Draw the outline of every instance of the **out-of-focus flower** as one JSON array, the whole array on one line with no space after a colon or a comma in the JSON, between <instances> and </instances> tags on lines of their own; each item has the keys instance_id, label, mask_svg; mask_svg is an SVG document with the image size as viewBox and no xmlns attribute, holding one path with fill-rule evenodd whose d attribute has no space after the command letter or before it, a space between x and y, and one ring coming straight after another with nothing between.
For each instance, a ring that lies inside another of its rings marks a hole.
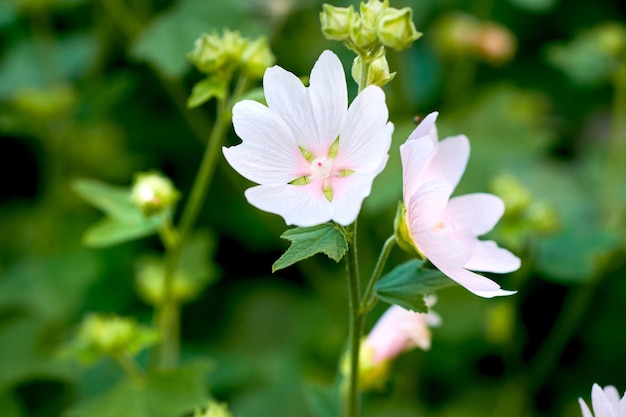
<instances>
[{"instance_id":1,"label":"out-of-focus flower","mask_svg":"<svg viewBox=\"0 0 626 417\"><path fill-rule=\"evenodd\" d=\"M387 310L379 319L370 333L362 343L359 361L359 379L364 390L380 388L385 384L388 378L390 363L402 352L418 347L427 351L431 345L431 335L429 327L435 327L441 325L441 317L431 310L427 314L413 312L394 305ZM435 296L428 296L425 301L430 308L436 301Z\"/></svg>"},{"instance_id":2,"label":"out-of-focus flower","mask_svg":"<svg viewBox=\"0 0 626 417\"><path fill-rule=\"evenodd\" d=\"M180 197L180 193L176 189L170 179L156 172L148 172L146 173L138 173L135 177L131 193L131 197L134 204L141 209L145 216L149 216L160 213L166 210L172 209Z\"/></svg>"},{"instance_id":3,"label":"out-of-focus flower","mask_svg":"<svg viewBox=\"0 0 626 417\"><path fill-rule=\"evenodd\" d=\"M610 417L626 417L626 391L621 399L617 390L614 386L607 386L602 389L598 384L594 384L592 388L592 401L593 415L585 402L582 398L578 399L583 417Z\"/></svg>"},{"instance_id":4,"label":"out-of-focus flower","mask_svg":"<svg viewBox=\"0 0 626 417\"><path fill-rule=\"evenodd\" d=\"M347 88L343 69L337 56L328 50L321 54L311 73L309 87L305 87L295 75L277 66L268 69L264 76L264 90L268 107L251 100L243 100L233 107L233 122L235 131L242 140L241 144L223 149L225 157L232 167L246 178L261 185L246 189L245 195L250 204L262 210L282 216L288 225L313 226L332 220L342 225L348 225L357 218L363 199L370 194L373 179L386 165L393 127L388 121L388 112L383 91L378 86L367 86L347 108Z\"/></svg>"},{"instance_id":5,"label":"out-of-focus flower","mask_svg":"<svg viewBox=\"0 0 626 417\"><path fill-rule=\"evenodd\" d=\"M400 148L403 170L404 221L415 249L446 275L475 294L484 297L509 295L515 292L503 290L494 281L470 271L505 273L517 270L521 261L510 252L497 246L494 241L480 241L478 237L490 231L504 213L504 205L501 199L492 194L476 193L450 198L465 169L470 151L468 138L463 135L447 138L439 142L435 123L438 113L431 113L419 125Z\"/></svg>"}]
</instances>

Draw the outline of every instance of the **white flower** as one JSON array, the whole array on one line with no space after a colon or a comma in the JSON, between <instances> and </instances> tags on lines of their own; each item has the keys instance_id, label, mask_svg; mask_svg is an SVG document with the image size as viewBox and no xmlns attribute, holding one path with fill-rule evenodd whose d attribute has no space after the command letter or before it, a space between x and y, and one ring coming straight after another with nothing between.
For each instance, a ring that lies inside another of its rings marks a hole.
<instances>
[{"instance_id":1,"label":"white flower","mask_svg":"<svg viewBox=\"0 0 626 417\"><path fill-rule=\"evenodd\" d=\"M582 398L579 398L579 403L583 417L596 417L626 417L626 391L620 400L618 390L613 386L606 386L603 390L598 384L594 384L592 388L592 405L594 413L593 415L587 405Z\"/></svg>"},{"instance_id":2,"label":"white flower","mask_svg":"<svg viewBox=\"0 0 626 417\"><path fill-rule=\"evenodd\" d=\"M494 195L483 193L476 193L450 198L464 171L469 157L470 148L468 139L463 134L439 141L435 124L437 113L431 113L419 125L400 148L403 170L403 196L406 209L405 221L414 246L443 273L477 295L484 297L509 295L515 292L500 289L497 283L472 271L505 273L517 270L520 266L520 260L510 252L497 246L494 241L482 241L477 238L490 231L504 213L504 205L501 199Z\"/></svg>"},{"instance_id":3,"label":"white flower","mask_svg":"<svg viewBox=\"0 0 626 417\"><path fill-rule=\"evenodd\" d=\"M370 193L373 180L387 162L393 126L388 120L388 112L383 91L378 86L369 86L362 91L348 108L347 103L347 88L343 68L337 56L329 51L324 51L316 62L311 73L309 87L305 87L295 75L277 66L266 69L263 82L268 107L251 100L243 100L233 107L233 121L235 132L242 140L241 144L223 149L227 162L243 176L259 185L246 190L245 195L249 203L262 210L282 216L288 225L313 226L332 220L342 225L351 224L358 215L363 199Z\"/></svg>"}]
</instances>

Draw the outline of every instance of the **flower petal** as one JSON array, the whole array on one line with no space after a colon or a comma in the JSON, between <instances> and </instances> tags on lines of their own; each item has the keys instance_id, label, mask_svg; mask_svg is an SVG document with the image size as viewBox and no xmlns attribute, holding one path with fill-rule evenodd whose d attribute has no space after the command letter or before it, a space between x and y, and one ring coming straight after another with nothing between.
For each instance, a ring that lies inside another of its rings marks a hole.
<instances>
[{"instance_id":1,"label":"flower petal","mask_svg":"<svg viewBox=\"0 0 626 417\"><path fill-rule=\"evenodd\" d=\"M619 394L617 390L614 386L610 385L609 386L605 386L603 390L607 401L608 401L615 410L617 410L620 400Z\"/></svg>"},{"instance_id":2,"label":"flower petal","mask_svg":"<svg viewBox=\"0 0 626 417\"><path fill-rule=\"evenodd\" d=\"M223 149L224 156L232 167L249 180L262 184L276 183L287 183L296 178L309 174L308 165L297 146L289 129L282 120L272 113L268 108L257 102L249 100L245 100L235 105L233 111L233 123L235 131L243 140L242 144Z\"/></svg>"},{"instance_id":3,"label":"flower petal","mask_svg":"<svg viewBox=\"0 0 626 417\"><path fill-rule=\"evenodd\" d=\"M463 267L467 269L476 271L500 273L508 273L519 269L521 263L520 259L507 250L501 248L493 241L477 241L472 247L472 257Z\"/></svg>"},{"instance_id":4,"label":"flower petal","mask_svg":"<svg viewBox=\"0 0 626 417\"><path fill-rule=\"evenodd\" d=\"M432 112L427 115L413 131L408 137L407 141L415 140L424 137L428 137L435 145L438 141L438 137L437 128L435 123L438 116L438 112Z\"/></svg>"},{"instance_id":5,"label":"flower petal","mask_svg":"<svg viewBox=\"0 0 626 417\"><path fill-rule=\"evenodd\" d=\"M450 137L443 140L438 143L426 167L424 168L420 182L424 183L436 179L443 179L449 182L454 190L460 180L465 169L469 158L470 150L469 140L463 135L458 136Z\"/></svg>"},{"instance_id":6,"label":"flower petal","mask_svg":"<svg viewBox=\"0 0 626 417\"><path fill-rule=\"evenodd\" d=\"M583 417L594 417L586 403L584 402L582 398L579 398L578 400L581 410Z\"/></svg>"},{"instance_id":7,"label":"flower petal","mask_svg":"<svg viewBox=\"0 0 626 417\"><path fill-rule=\"evenodd\" d=\"M313 152L317 149L326 153L339 134L345 119L348 107L347 88L344 69L339 59L333 52L326 50L320 55L311 72L310 83L308 90L316 124L316 137L310 139L319 142L309 151Z\"/></svg>"},{"instance_id":8,"label":"flower petal","mask_svg":"<svg viewBox=\"0 0 626 417\"><path fill-rule=\"evenodd\" d=\"M388 117L388 112L383 91L379 87L372 85L364 89L355 99L349 107L344 126L341 130L338 153L335 162L338 167L359 172L370 172L378 168L382 159L386 159L391 143L391 139L393 131L393 124L387 123Z\"/></svg>"},{"instance_id":9,"label":"flower petal","mask_svg":"<svg viewBox=\"0 0 626 417\"><path fill-rule=\"evenodd\" d=\"M468 233L474 236L480 236L492 230L504 212L504 203L500 198L494 195L485 193L476 193L459 196L451 199L448 204L445 215L446 220L451 222L457 230Z\"/></svg>"},{"instance_id":10,"label":"flower petal","mask_svg":"<svg viewBox=\"0 0 626 417\"><path fill-rule=\"evenodd\" d=\"M415 243L419 249L432 263L438 267L456 268L460 268L468 262L472 255L471 247L463 242L452 238L442 231L437 231L427 230L413 235Z\"/></svg>"},{"instance_id":11,"label":"flower petal","mask_svg":"<svg viewBox=\"0 0 626 417\"><path fill-rule=\"evenodd\" d=\"M269 108L285 122L292 132L297 144L318 156L323 155L314 152L320 152L317 134L317 125L307 89L302 83L298 77L278 66L273 66L265 71L263 82L265 97Z\"/></svg>"},{"instance_id":12,"label":"flower petal","mask_svg":"<svg viewBox=\"0 0 626 417\"><path fill-rule=\"evenodd\" d=\"M348 225L355 221L360 211L364 199L370 194L373 181L376 176L384 167L386 159L379 170L372 173L353 173L345 177L335 178L332 183L333 193L332 205L333 209L332 220L344 226Z\"/></svg>"},{"instance_id":13,"label":"flower petal","mask_svg":"<svg viewBox=\"0 0 626 417\"><path fill-rule=\"evenodd\" d=\"M441 221L452 189L448 183L444 181L433 181L421 186L414 195L410 197L407 205L407 213L409 220L410 231L414 234L424 231L429 231Z\"/></svg>"},{"instance_id":14,"label":"flower petal","mask_svg":"<svg viewBox=\"0 0 626 417\"><path fill-rule=\"evenodd\" d=\"M594 383L592 387L592 404L594 413L596 417L613 417L613 414L610 409L610 405L607 399L603 390L598 384Z\"/></svg>"},{"instance_id":15,"label":"flower petal","mask_svg":"<svg viewBox=\"0 0 626 417\"><path fill-rule=\"evenodd\" d=\"M279 215L283 217L287 225L293 225L305 227L318 225L330 220L332 211L330 203L324 196L321 190L320 184L314 183L299 186L290 184L280 185L262 185L253 187L246 190L245 195L249 203L262 210Z\"/></svg>"},{"instance_id":16,"label":"flower petal","mask_svg":"<svg viewBox=\"0 0 626 417\"><path fill-rule=\"evenodd\" d=\"M434 146L432 141L425 137L414 140L407 140L404 144L400 146L400 150L403 173L403 198L405 203L409 201L411 196L413 196L419 187L419 180L420 174L426 163Z\"/></svg>"},{"instance_id":17,"label":"flower petal","mask_svg":"<svg viewBox=\"0 0 626 417\"><path fill-rule=\"evenodd\" d=\"M449 268L438 265L433 262L443 273L476 295L486 298L491 298L497 296L504 296L516 293L516 291L512 291L502 290L500 286L495 282L483 276L474 273L463 268Z\"/></svg>"}]
</instances>

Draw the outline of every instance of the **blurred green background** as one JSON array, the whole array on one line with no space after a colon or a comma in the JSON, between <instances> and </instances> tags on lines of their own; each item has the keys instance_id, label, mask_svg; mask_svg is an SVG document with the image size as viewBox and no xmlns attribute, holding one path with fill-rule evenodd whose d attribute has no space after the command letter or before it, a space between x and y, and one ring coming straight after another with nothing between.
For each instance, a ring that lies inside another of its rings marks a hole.
<instances>
[{"instance_id":1,"label":"blurred green background","mask_svg":"<svg viewBox=\"0 0 626 417\"><path fill-rule=\"evenodd\" d=\"M364 271L370 271L385 238L391 234L396 205L401 196L401 170L398 148L414 127L414 118L438 109L440 137L464 133L470 138L473 153L458 192L495 192L506 200L508 212L490 236L524 259L519 272L493 278L518 294L503 299L479 299L458 286L441 292L435 310L443 317L443 326L433 330L432 350L407 352L394 363L392 376L379 391L365 394L366 416L579 416L577 397L589 398L593 382L626 390L626 286L624 218L626 147L626 4L619 0L438 0L391 1L392 7L412 6L416 27L425 34L407 52L388 51L389 67L399 75L385 88L391 121L396 125L389 165L376 181L360 218L359 248ZM80 236L103 215L85 203L70 187L75 179L91 178L128 186L135 172L156 169L168 174L186 199L213 121L214 103L187 111L185 101L200 74L189 66L186 56L199 34L229 28L248 36L267 35L278 64L300 76L307 75L322 50L331 49L340 56L348 75L353 54L339 43L325 40L319 29L319 0L2 0L0 14L0 416L61 416L75 404L109 390L120 377L120 371L106 359L85 371L57 355L86 312L117 313L149 324L152 309L135 294L135 258L162 250L156 236L102 249L84 248ZM271 265L289 245L278 237L286 229L283 220L247 205L242 193L250 184L221 160L198 225L209 235L214 284L182 310L182 361L207 358L213 365L204 382L208 393L229 404L235 416L312 417L321 397L312 394L332 385L348 329L344 268L321 255L271 275ZM408 258L398 250L393 250L388 269ZM367 330L387 306L380 304L368 318ZM226 144L240 143L230 129ZM348 78L352 98L357 85Z\"/></svg>"}]
</instances>

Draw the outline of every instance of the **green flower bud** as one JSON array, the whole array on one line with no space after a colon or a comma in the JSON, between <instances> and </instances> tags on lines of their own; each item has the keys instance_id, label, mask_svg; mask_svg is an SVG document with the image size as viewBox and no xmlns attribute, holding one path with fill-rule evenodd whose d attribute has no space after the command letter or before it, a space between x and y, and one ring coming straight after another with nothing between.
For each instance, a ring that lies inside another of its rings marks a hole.
<instances>
[{"instance_id":1,"label":"green flower bud","mask_svg":"<svg viewBox=\"0 0 626 417\"><path fill-rule=\"evenodd\" d=\"M399 202L398 205L394 222L394 232L397 243L399 247L410 255L425 258L425 257L416 246L411 236L407 223L406 214L407 210L403 202Z\"/></svg>"},{"instance_id":2,"label":"green flower bud","mask_svg":"<svg viewBox=\"0 0 626 417\"><path fill-rule=\"evenodd\" d=\"M253 78L262 78L263 75L266 69L275 64L275 58L272 53L266 38L264 37L260 37L253 41L248 42L243 51L241 59L242 63L243 71Z\"/></svg>"},{"instance_id":3,"label":"green flower bud","mask_svg":"<svg viewBox=\"0 0 626 417\"><path fill-rule=\"evenodd\" d=\"M380 20L386 12L389 6L388 0L381 1L377 0L370 0L366 3L361 3L360 8L360 12L361 20L367 25L375 28Z\"/></svg>"},{"instance_id":4,"label":"green flower bud","mask_svg":"<svg viewBox=\"0 0 626 417\"><path fill-rule=\"evenodd\" d=\"M412 8L406 7L402 9L387 8L384 13L377 26L378 32L378 37L381 43L385 46L397 50L402 50L407 48L416 40L423 35L416 30L412 18Z\"/></svg>"},{"instance_id":5,"label":"green flower bud","mask_svg":"<svg viewBox=\"0 0 626 417\"><path fill-rule=\"evenodd\" d=\"M134 204L141 209L145 216L149 216L160 213L166 210L172 209L180 197L180 193L176 189L170 179L155 172L149 172L147 173L140 173L136 174L131 192L131 198Z\"/></svg>"},{"instance_id":6,"label":"green flower bud","mask_svg":"<svg viewBox=\"0 0 626 417\"><path fill-rule=\"evenodd\" d=\"M227 56L223 47L221 39L215 34L209 35L204 33L195 41L194 50L188 53L188 57L194 66L201 72L209 74L214 72L222 68L226 64Z\"/></svg>"},{"instance_id":7,"label":"green flower bud","mask_svg":"<svg viewBox=\"0 0 626 417\"><path fill-rule=\"evenodd\" d=\"M353 6L346 7L337 7L327 4L323 4L323 10L320 14L320 19L322 31L324 35L327 39L343 41L348 39L351 33L351 29L357 18Z\"/></svg>"},{"instance_id":8,"label":"green flower bud","mask_svg":"<svg viewBox=\"0 0 626 417\"><path fill-rule=\"evenodd\" d=\"M145 302L151 305L156 306L162 305L165 295L164 287L165 283L165 269L162 260L154 257L144 257L137 260L135 271L135 281L138 293ZM177 303L181 303L189 301L197 297L206 285L206 280L193 279L187 272L178 270L174 275L172 285L172 297Z\"/></svg>"},{"instance_id":9,"label":"green flower bud","mask_svg":"<svg viewBox=\"0 0 626 417\"><path fill-rule=\"evenodd\" d=\"M368 76L367 85L373 84L382 87L392 80L395 77L396 73L389 73L389 66L385 56L385 54L371 62ZM351 73L354 79L358 84L360 81L360 75L362 64L362 60L360 56L357 56L353 62Z\"/></svg>"},{"instance_id":10,"label":"green flower bud","mask_svg":"<svg viewBox=\"0 0 626 417\"><path fill-rule=\"evenodd\" d=\"M378 43L378 38L376 32L376 28L368 22L362 19L357 19L352 26L350 36L350 40L356 48L356 52L364 51L365 52L375 47Z\"/></svg>"},{"instance_id":11,"label":"green flower bud","mask_svg":"<svg viewBox=\"0 0 626 417\"><path fill-rule=\"evenodd\" d=\"M232 414L230 413L226 404L214 402L215 401L210 401L206 409L204 410L196 410L193 417L232 417Z\"/></svg>"}]
</instances>

